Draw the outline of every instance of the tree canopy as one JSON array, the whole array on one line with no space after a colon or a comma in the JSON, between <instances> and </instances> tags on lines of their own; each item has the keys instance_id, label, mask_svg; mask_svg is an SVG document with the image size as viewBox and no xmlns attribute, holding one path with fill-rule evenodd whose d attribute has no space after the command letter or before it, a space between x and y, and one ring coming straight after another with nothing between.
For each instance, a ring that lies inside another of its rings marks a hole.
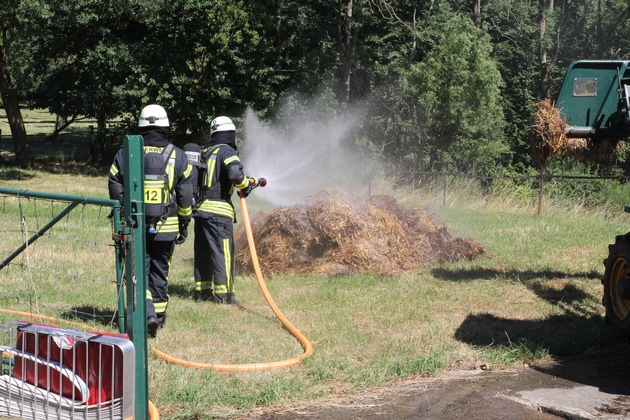
<instances>
[{"instance_id":1,"label":"tree canopy","mask_svg":"<svg viewBox=\"0 0 630 420\"><path fill-rule=\"evenodd\" d=\"M98 134L103 143L112 129L104 123L115 116L133 118L145 104L156 102L168 108L175 141L183 143L206 132L209 121L218 114L242 116L247 108L254 108L261 118L272 120L280 113L283 99L327 92L326 106L342 110L360 103L369 103L369 113L351 147L412 169L433 170L481 171L485 173L517 163L530 165L525 149L525 137L534 105L540 99L554 96L566 68L572 60L625 58L630 54L630 6L622 0L598 1L539 0L489 1L436 0L428 2L395 0L366 0L290 2L283 0L74 0L63 2L48 0L5 0L0 13L0 95L10 124L18 165L27 166L32 162L19 105L42 107L70 122L80 115L98 121Z\"/></svg>"}]
</instances>

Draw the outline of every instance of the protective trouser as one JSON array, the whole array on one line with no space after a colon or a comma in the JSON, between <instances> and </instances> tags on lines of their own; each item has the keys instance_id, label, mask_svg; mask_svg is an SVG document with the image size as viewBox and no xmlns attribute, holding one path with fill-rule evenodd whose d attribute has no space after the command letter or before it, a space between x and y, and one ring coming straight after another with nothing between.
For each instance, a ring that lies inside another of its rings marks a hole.
<instances>
[{"instance_id":1,"label":"protective trouser","mask_svg":"<svg viewBox=\"0 0 630 420\"><path fill-rule=\"evenodd\" d=\"M174 252L175 245L175 241L163 241L155 240L156 235L151 234L147 234L146 247L146 262L147 284L146 298L147 310L147 318L155 315L160 325L164 325L166 318L166 312L168 304L168 276L171 258Z\"/></svg>"},{"instance_id":2,"label":"protective trouser","mask_svg":"<svg viewBox=\"0 0 630 420\"><path fill-rule=\"evenodd\" d=\"M233 233L233 222L231 218L218 216L212 216L208 218L195 218L194 235L194 249L195 259L194 263L195 291L201 294L213 294L221 299L228 295L233 295L234 252Z\"/></svg>"}]
</instances>

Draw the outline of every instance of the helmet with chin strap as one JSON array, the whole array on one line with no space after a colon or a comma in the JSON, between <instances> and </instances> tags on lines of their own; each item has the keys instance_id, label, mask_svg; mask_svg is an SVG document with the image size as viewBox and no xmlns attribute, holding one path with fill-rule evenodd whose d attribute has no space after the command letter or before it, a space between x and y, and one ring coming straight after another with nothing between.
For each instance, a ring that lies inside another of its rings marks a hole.
<instances>
[{"instance_id":1,"label":"helmet with chin strap","mask_svg":"<svg viewBox=\"0 0 630 420\"><path fill-rule=\"evenodd\" d=\"M212 136L214 133L219 132L232 131L236 131L235 126L230 118L225 116L220 116L211 121L210 128L210 135Z\"/></svg>"},{"instance_id":2,"label":"helmet with chin strap","mask_svg":"<svg viewBox=\"0 0 630 420\"><path fill-rule=\"evenodd\" d=\"M159 105L154 104L146 106L142 110L138 122L138 128L151 127L169 127L169 122L167 114L164 108Z\"/></svg>"}]
</instances>

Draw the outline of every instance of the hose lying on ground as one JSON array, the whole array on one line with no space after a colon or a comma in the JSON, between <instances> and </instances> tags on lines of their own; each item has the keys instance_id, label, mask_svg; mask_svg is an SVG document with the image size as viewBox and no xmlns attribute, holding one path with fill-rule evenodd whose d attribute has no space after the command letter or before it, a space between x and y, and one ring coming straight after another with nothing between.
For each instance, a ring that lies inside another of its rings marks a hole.
<instances>
[{"instance_id":1,"label":"hose lying on ground","mask_svg":"<svg viewBox=\"0 0 630 420\"><path fill-rule=\"evenodd\" d=\"M280 310L271 296L266 286L266 283L262 275L253 237L250 218L248 212L245 197L240 194L240 201L243 214L243 221L257 281L266 301L275 315L286 329L302 344L304 351L302 355L289 359L280 361L260 363L236 364L225 364L194 362L181 359L167 354L154 347L151 350L158 356L170 363L192 368L223 371L245 371L275 369L291 367L299 364L305 358L312 354L312 346L308 339L288 320Z\"/></svg>"}]
</instances>

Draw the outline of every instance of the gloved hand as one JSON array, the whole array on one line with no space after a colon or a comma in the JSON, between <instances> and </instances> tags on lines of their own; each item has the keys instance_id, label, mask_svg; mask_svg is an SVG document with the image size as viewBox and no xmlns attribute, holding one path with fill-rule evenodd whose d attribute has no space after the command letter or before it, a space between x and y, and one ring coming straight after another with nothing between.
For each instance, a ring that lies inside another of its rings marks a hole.
<instances>
[{"instance_id":1,"label":"gloved hand","mask_svg":"<svg viewBox=\"0 0 630 420\"><path fill-rule=\"evenodd\" d=\"M187 229L189 222L188 220L184 221L180 221L179 226L179 234L175 241L175 245L180 245L184 243L187 238L188 234L188 229Z\"/></svg>"},{"instance_id":2,"label":"gloved hand","mask_svg":"<svg viewBox=\"0 0 630 420\"><path fill-rule=\"evenodd\" d=\"M180 230L179 235L176 239L175 242L176 245L180 245L184 243L187 238L188 234L187 228Z\"/></svg>"},{"instance_id":3,"label":"gloved hand","mask_svg":"<svg viewBox=\"0 0 630 420\"><path fill-rule=\"evenodd\" d=\"M253 183L250 182L248 186L248 187L245 188L240 190L243 196L243 197L247 197L255 187Z\"/></svg>"}]
</instances>

